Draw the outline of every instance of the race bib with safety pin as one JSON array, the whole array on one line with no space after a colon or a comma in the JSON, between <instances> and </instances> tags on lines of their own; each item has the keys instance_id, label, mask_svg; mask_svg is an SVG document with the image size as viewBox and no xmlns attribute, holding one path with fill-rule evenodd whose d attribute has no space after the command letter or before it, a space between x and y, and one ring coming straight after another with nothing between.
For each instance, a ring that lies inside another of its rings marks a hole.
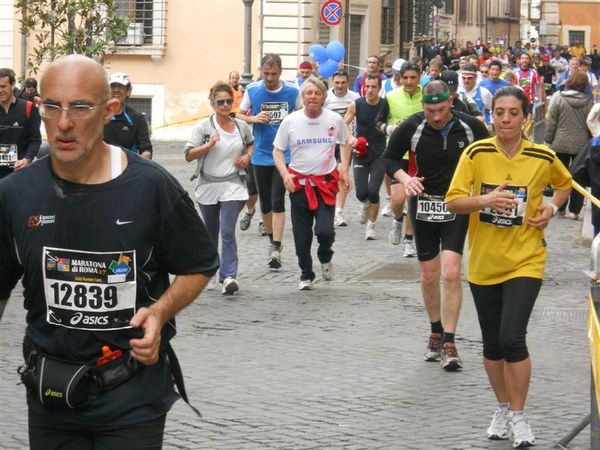
<instances>
[{"instance_id":1,"label":"race bib with safety pin","mask_svg":"<svg viewBox=\"0 0 600 450\"><path fill-rule=\"evenodd\" d=\"M47 314L47 323L68 328L84 330L112 330L130 328L129 322L136 312L136 286L135 251L113 252L83 252L75 250L43 247L43 276Z\"/></svg>"},{"instance_id":2,"label":"race bib with safety pin","mask_svg":"<svg viewBox=\"0 0 600 450\"><path fill-rule=\"evenodd\" d=\"M504 214L502 214L492 208L488 207L479 211L479 218L482 223L486 223L501 227L519 226L524 223L525 212L527 208L528 196L528 187L524 185L509 185L502 191L505 192L516 194L517 205ZM488 194L498 187L498 185L481 183L480 195Z\"/></svg>"},{"instance_id":3,"label":"race bib with safety pin","mask_svg":"<svg viewBox=\"0 0 600 450\"><path fill-rule=\"evenodd\" d=\"M17 144L0 144L0 167L14 167L15 164L18 158L17 149Z\"/></svg>"},{"instance_id":4,"label":"race bib with safety pin","mask_svg":"<svg viewBox=\"0 0 600 450\"><path fill-rule=\"evenodd\" d=\"M443 196L429 195L425 193L422 193L417 196L417 206L416 219L421 221L430 222L447 222L455 220L456 215L448 211Z\"/></svg>"},{"instance_id":5,"label":"race bib with safety pin","mask_svg":"<svg viewBox=\"0 0 600 450\"><path fill-rule=\"evenodd\" d=\"M280 124L283 120L288 114L288 102L263 102L261 105L261 112L268 112L270 120L268 124Z\"/></svg>"}]
</instances>

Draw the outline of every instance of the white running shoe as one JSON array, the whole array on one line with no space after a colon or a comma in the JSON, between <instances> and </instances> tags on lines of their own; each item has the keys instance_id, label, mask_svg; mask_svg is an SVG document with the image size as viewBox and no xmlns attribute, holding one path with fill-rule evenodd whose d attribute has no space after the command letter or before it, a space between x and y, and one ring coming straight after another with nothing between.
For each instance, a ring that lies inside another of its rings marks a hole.
<instances>
[{"instance_id":1,"label":"white running shoe","mask_svg":"<svg viewBox=\"0 0 600 450\"><path fill-rule=\"evenodd\" d=\"M375 230L375 224L373 223L367 223L365 233L365 240L376 240L377 236Z\"/></svg>"},{"instance_id":2,"label":"white running shoe","mask_svg":"<svg viewBox=\"0 0 600 450\"><path fill-rule=\"evenodd\" d=\"M359 223L364 224L366 224L368 219L368 215L369 201L362 203L360 208L361 208L358 215L359 215Z\"/></svg>"},{"instance_id":3,"label":"white running shoe","mask_svg":"<svg viewBox=\"0 0 600 450\"><path fill-rule=\"evenodd\" d=\"M322 272L322 276L323 280L328 281L329 281L333 280L334 276L333 266L331 262L327 262L329 263L323 263L321 264Z\"/></svg>"},{"instance_id":4,"label":"white running shoe","mask_svg":"<svg viewBox=\"0 0 600 450\"><path fill-rule=\"evenodd\" d=\"M391 200L388 196L386 199L386 202L382 210L381 215L385 217L392 217L393 214L391 206Z\"/></svg>"},{"instance_id":5,"label":"white running shoe","mask_svg":"<svg viewBox=\"0 0 600 450\"><path fill-rule=\"evenodd\" d=\"M217 277L217 275L212 276L207 284L205 289L208 290L215 290L218 282Z\"/></svg>"},{"instance_id":6,"label":"white running shoe","mask_svg":"<svg viewBox=\"0 0 600 450\"><path fill-rule=\"evenodd\" d=\"M239 291L239 286L236 279L227 276L223 282L222 293L222 295L232 295L236 292Z\"/></svg>"},{"instance_id":7,"label":"white running shoe","mask_svg":"<svg viewBox=\"0 0 600 450\"><path fill-rule=\"evenodd\" d=\"M393 219L391 228L389 234L389 240L392 245L399 245L401 241L402 228L402 224L401 220L400 222L395 219Z\"/></svg>"},{"instance_id":8,"label":"white running shoe","mask_svg":"<svg viewBox=\"0 0 600 450\"><path fill-rule=\"evenodd\" d=\"M513 448L526 448L535 445L535 437L532 432L524 413L516 414L509 412L508 415L508 433L509 439L513 441L512 444Z\"/></svg>"},{"instance_id":9,"label":"white running shoe","mask_svg":"<svg viewBox=\"0 0 600 450\"><path fill-rule=\"evenodd\" d=\"M403 241L403 257L413 257L417 256L417 252L416 247L414 240L414 238L411 240L405 238Z\"/></svg>"},{"instance_id":10,"label":"white running shoe","mask_svg":"<svg viewBox=\"0 0 600 450\"><path fill-rule=\"evenodd\" d=\"M491 440L503 440L508 439L508 420L505 411L501 408L498 407L495 411L491 421L490 425L487 430L487 438Z\"/></svg>"},{"instance_id":11,"label":"white running shoe","mask_svg":"<svg viewBox=\"0 0 600 450\"><path fill-rule=\"evenodd\" d=\"M301 290L312 290L313 288L313 284L311 280L301 280L299 283L298 289Z\"/></svg>"},{"instance_id":12,"label":"white running shoe","mask_svg":"<svg viewBox=\"0 0 600 450\"><path fill-rule=\"evenodd\" d=\"M337 211L335 215L334 222L335 226L342 227L347 226L347 223L344 217L343 218L343 214L341 211Z\"/></svg>"}]
</instances>

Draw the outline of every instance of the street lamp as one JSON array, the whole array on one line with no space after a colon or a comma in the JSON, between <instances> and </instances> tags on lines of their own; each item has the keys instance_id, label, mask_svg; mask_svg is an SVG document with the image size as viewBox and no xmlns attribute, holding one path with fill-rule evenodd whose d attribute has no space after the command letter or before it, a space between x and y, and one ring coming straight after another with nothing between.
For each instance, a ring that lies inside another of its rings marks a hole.
<instances>
[{"instance_id":1,"label":"street lamp","mask_svg":"<svg viewBox=\"0 0 600 450\"><path fill-rule=\"evenodd\" d=\"M245 8L244 13L244 63L243 72L240 83L244 89L248 84L252 82L251 61L251 51L252 29L252 6L255 0L242 0Z\"/></svg>"}]
</instances>

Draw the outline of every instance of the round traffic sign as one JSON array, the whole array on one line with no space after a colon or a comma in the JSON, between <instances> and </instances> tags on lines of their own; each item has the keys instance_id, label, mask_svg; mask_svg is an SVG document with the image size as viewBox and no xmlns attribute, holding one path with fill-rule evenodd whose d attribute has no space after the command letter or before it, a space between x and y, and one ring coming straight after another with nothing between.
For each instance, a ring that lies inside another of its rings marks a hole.
<instances>
[{"instance_id":1,"label":"round traffic sign","mask_svg":"<svg viewBox=\"0 0 600 450\"><path fill-rule=\"evenodd\" d=\"M320 15L321 19L324 24L332 26L339 25L342 19L343 13L342 5L340 0L328 0L323 3L320 9Z\"/></svg>"}]
</instances>

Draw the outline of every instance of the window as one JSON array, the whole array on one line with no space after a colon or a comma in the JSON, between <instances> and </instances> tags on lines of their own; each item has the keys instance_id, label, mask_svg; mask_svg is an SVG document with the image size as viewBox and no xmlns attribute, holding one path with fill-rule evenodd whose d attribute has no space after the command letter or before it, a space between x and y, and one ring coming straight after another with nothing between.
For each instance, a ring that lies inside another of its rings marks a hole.
<instances>
[{"instance_id":1,"label":"window","mask_svg":"<svg viewBox=\"0 0 600 450\"><path fill-rule=\"evenodd\" d=\"M569 47L574 46L576 42L579 42L583 47L585 43L585 31L579 31L569 30L568 33L568 37Z\"/></svg>"},{"instance_id":2,"label":"window","mask_svg":"<svg viewBox=\"0 0 600 450\"><path fill-rule=\"evenodd\" d=\"M466 23L467 19L467 1L465 0L458 0L458 19L459 23L463 24Z\"/></svg>"},{"instance_id":3,"label":"window","mask_svg":"<svg viewBox=\"0 0 600 450\"><path fill-rule=\"evenodd\" d=\"M446 14L448 14L452 15L454 12L454 0L445 0L445 4L443 12Z\"/></svg>"},{"instance_id":4,"label":"window","mask_svg":"<svg viewBox=\"0 0 600 450\"><path fill-rule=\"evenodd\" d=\"M145 116L150 129L152 125L152 98L134 97L130 97L127 101L127 105L139 112Z\"/></svg>"},{"instance_id":5,"label":"window","mask_svg":"<svg viewBox=\"0 0 600 450\"><path fill-rule=\"evenodd\" d=\"M381 44L386 45L394 45L394 34L396 18L396 0L382 0L382 13L381 36Z\"/></svg>"},{"instance_id":6,"label":"window","mask_svg":"<svg viewBox=\"0 0 600 450\"><path fill-rule=\"evenodd\" d=\"M117 10L117 15L124 15L129 17L130 21L127 34L119 43L119 45L126 46L159 45L165 45L166 19L166 0L116 0Z\"/></svg>"}]
</instances>

